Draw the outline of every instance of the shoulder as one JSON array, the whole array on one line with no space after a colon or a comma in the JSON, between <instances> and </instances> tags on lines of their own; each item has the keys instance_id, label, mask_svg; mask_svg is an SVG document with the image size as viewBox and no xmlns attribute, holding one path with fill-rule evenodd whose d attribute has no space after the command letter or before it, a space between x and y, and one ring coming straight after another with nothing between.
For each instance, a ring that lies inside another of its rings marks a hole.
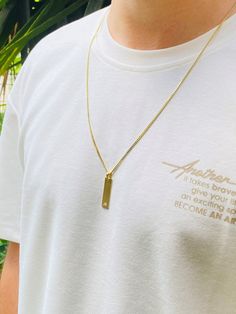
<instances>
[{"instance_id":1,"label":"shoulder","mask_svg":"<svg viewBox=\"0 0 236 314\"><path fill-rule=\"evenodd\" d=\"M37 43L31 51L26 60L25 63L34 63L33 59L36 57L43 58L47 57L61 49L64 50L71 48L79 47L83 48L84 45L89 39L96 27L98 22L105 12L107 6L94 12L88 15L62 26L44 37Z\"/></svg>"},{"instance_id":2,"label":"shoulder","mask_svg":"<svg viewBox=\"0 0 236 314\"><path fill-rule=\"evenodd\" d=\"M47 47L50 50L59 45L63 45L70 44L74 45L77 44L82 44L84 39L91 34L91 33L95 28L99 20L107 8L107 6L90 14L67 24L61 27L47 35L39 41L37 45L33 49L36 53L41 53L45 50L43 48ZM40 50L43 49L43 51Z\"/></svg>"},{"instance_id":3,"label":"shoulder","mask_svg":"<svg viewBox=\"0 0 236 314\"><path fill-rule=\"evenodd\" d=\"M105 13L107 7L105 7L74 21L62 26L44 37L35 45L28 55L20 71L17 76L10 93L9 98L19 109L22 105L20 103L25 103L24 99L29 98L29 94L32 95L34 90L38 90L38 86L46 85L49 80L58 79L62 73L68 73L68 69L72 69L75 68L80 69L83 61L83 55L87 50L87 45L100 20Z\"/></svg>"}]
</instances>

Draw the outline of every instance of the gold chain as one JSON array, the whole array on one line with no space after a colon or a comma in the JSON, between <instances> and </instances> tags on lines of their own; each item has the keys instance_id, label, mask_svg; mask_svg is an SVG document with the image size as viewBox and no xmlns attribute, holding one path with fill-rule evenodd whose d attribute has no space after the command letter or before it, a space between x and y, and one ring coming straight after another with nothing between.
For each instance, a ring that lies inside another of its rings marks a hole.
<instances>
[{"instance_id":1,"label":"gold chain","mask_svg":"<svg viewBox=\"0 0 236 314\"><path fill-rule=\"evenodd\" d=\"M102 157L94 136L92 129L90 118L89 103L89 78L90 60L91 48L94 41L97 35L106 15L107 11L106 11L101 20L91 40L89 45L87 57L86 76L86 90L87 110L88 120L91 137L97 153L99 157L106 172L106 177L105 177L103 193L102 204L103 208L109 208L110 195L111 191L112 180L112 176L117 169L121 163L129 153L145 134L150 128L166 107L172 99L176 94L195 66L198 62L208 46L213 39L219 31L229 14L234 8L236 5L236 1L231 8L227 12L220 23L216 28L216 29L211 36L200 52L197 56L195 60L188 70L171 95L167 99L160 110L138 137L134 142L128 149L122 157L110 171L108 169Z\"/></svg>"}]
</instances>

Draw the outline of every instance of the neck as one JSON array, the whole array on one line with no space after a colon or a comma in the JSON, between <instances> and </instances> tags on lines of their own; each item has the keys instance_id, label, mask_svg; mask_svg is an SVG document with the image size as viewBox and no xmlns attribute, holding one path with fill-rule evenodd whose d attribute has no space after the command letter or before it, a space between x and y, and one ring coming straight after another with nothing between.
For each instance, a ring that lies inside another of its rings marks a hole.
<instances>
[{"instance_id":1,"label":"neck","mask_svg":"<svg viewBox=\"0 0 236 314\"><path fill-rule=\"evenodd\" d=\"M191 40L197 37L215 27L220 23L225 15L231 8L235 2L235 0L180 0L113 0L111 4L110 11L108 17L108 24L109 30L113 38L121 44L129 48L146 50L159 49L171 47ZM236 6L227 14L227 18L236 13Z\"/></svg>"}]
</instances>

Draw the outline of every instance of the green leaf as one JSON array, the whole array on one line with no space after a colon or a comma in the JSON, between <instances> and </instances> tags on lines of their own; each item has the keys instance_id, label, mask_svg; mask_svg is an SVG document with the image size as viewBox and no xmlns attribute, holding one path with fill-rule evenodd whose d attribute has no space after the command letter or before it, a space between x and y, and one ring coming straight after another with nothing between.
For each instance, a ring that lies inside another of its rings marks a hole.
<instances>
[{"instance_id":1,"label":"green leaf","mask_svg":"<svg viewBox=\"0 0 236 314\"><path fill-rule=\"evenodd\" d=\"M72 13L86 3L87 3L87 0L78 0L67 7L60 12L59 12L54 16L50 17L45 21L41 23L37 27L38 22L35 18L34 23L34 28L31 22L29 27L24 30L24 34L21 34L21 37L16 35L13 40L0 51L0 75L2 75L9 67L18 54L25 46L31 39L37 36L66 17L67 16ZM45 6L45 11L49 10ZM37 19L40 19L39 15ZM53 0L52 2L49 4L52 4Z\"/></svg>"},{"instance_id":2,"label":"green leaf","mask_svg":"<svg viewBox=\"0 0 236 314\"><path fill-rule=\"evenodd\" d=\"M1 10L6 6L8 1L6 0L0 0L0 10Z\"/></svg>"},{"instance_id":3,"label":"green leaf","mask_svg":"<svg viewBox=\"0 0 236 314\"><path fill-rule=\"evenodd\" d=\"M1 135L2 123L3 123L4 113L2 112L0 112L0 133Z\"/></svg>"},{"instance_id":4,"label":"green leaf","mask_svg":"<svg viewBox=\"0 0 236 314\"><path fill-rule=\"evenodd\" d=\"M104 4L105 1L103 0L89 0L88 3L87 7L86 8L84 16L85 14L85 16L102 8Z\"/></svg>"},{"instance_id":5,"label":"green leaf","mask_svg":"<svg viewBox=\"0 0 236 314\"><path fill-rule=\"evenodd\" d=\"M16 3L15 1L11 1L9 4L9 5L4 6L4 7L0 12L0 48L5 43L15 24L16 20Z\"/></svg>"}]
</instances>

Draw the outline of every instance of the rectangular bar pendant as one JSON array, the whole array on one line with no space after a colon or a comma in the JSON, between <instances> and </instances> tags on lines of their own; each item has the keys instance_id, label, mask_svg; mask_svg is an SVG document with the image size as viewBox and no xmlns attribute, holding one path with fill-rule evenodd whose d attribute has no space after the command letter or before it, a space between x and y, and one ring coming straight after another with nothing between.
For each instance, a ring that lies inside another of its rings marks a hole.
<instances>
[{"instance_id":1,"label":"rectangular bar pendant","mask_svg":"<svg viewBox=\"0 0 236 314\"><path fill-rule=\"evenodd\" d=\"M111 192L112 182L112 175L111 173L107 173L104 181L103 195L102 200L102 206L103 208L107 208L108 210L109 206Z\"/></svg>"}]
</instances>

